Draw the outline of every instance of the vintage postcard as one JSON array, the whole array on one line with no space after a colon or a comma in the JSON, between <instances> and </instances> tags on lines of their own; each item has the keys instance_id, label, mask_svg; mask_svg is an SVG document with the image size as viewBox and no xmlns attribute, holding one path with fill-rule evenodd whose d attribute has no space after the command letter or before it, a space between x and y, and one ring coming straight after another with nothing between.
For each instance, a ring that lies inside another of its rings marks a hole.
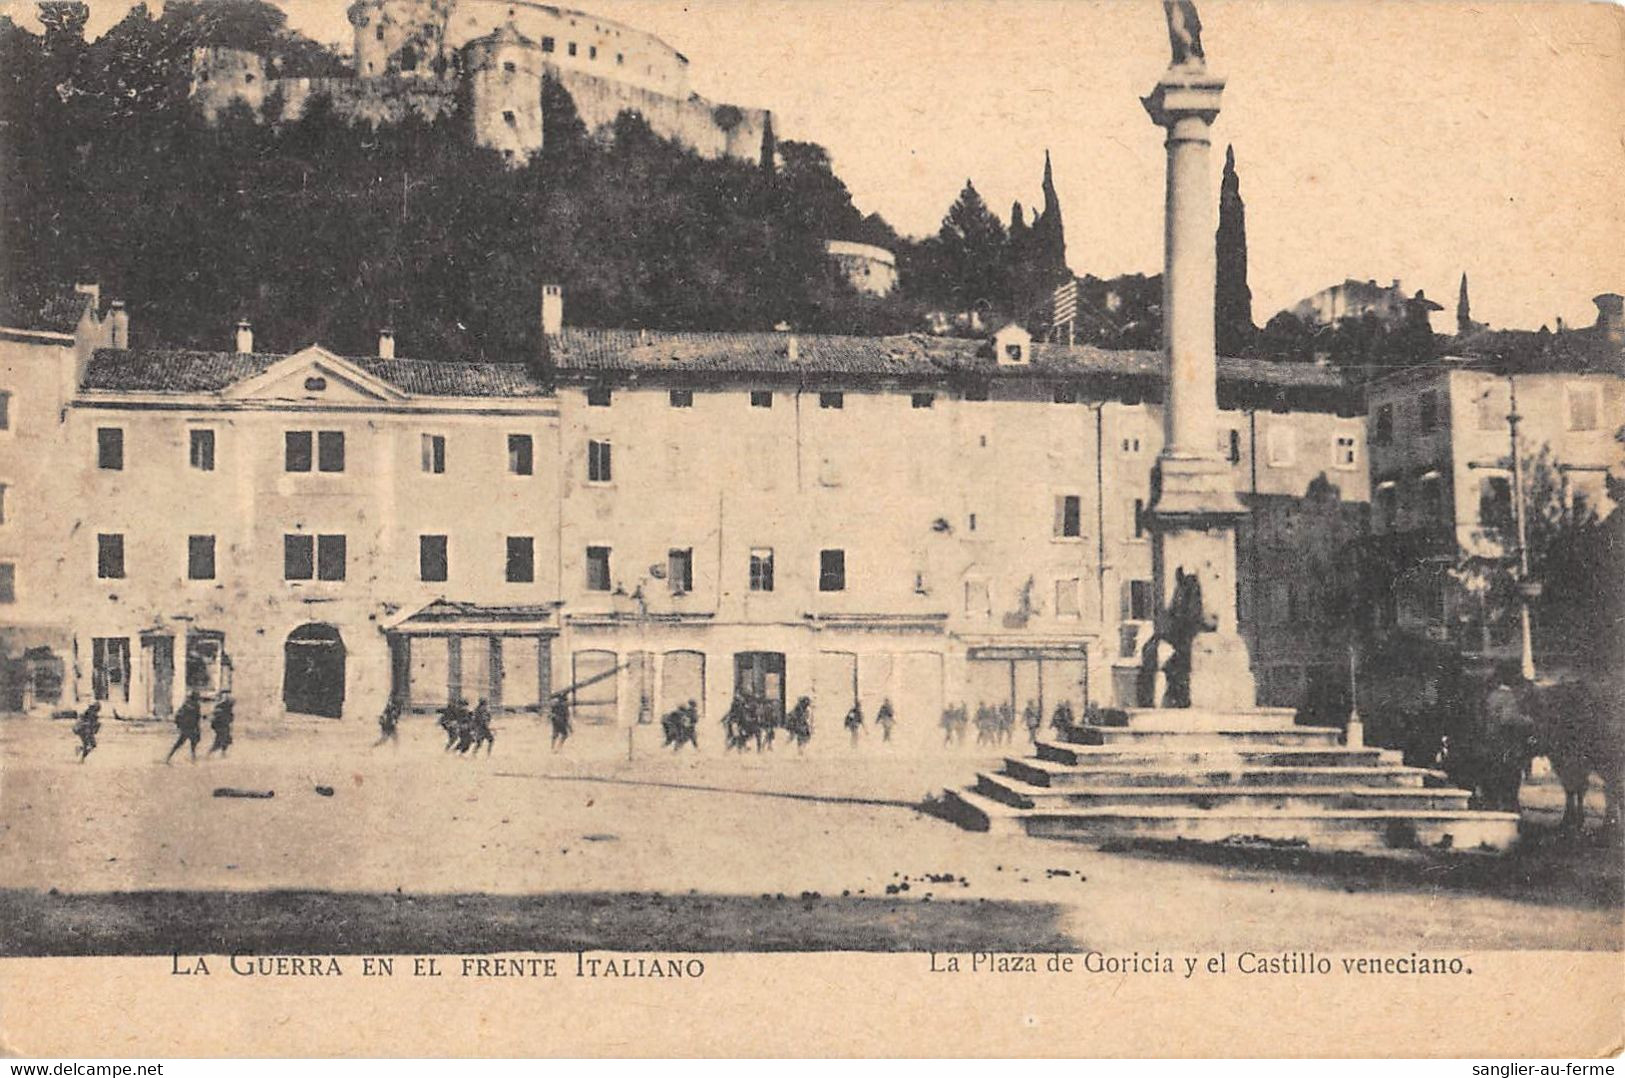
<instances>
[{"instance_id":1,"label":"vintage postcard","mask_svg":"<svg viewBox=\"0 0 1625 1078\"><path fill-rule=\"evenodd\" d=\"M1613 1056L1623 1047L1625 867L1620 818L1625 747L1625 10L1614 4L1268 0L580 0L581 10L529 0L7 0L0 26L0 1052L24 1058L251 1056Z\"/></svg>"}]
</instances>

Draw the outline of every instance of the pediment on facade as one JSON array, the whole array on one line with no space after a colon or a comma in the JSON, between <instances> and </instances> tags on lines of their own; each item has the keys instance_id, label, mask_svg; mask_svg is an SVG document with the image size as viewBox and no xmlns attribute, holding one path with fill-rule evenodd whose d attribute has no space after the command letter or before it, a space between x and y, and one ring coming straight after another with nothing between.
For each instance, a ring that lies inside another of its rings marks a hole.
<instances>
[{"instance_id":1,"label":"pediment on facade","mask_svg":"<svg viewBox=\"0 0 1625 1078\"><path fill-rule=\"evenodd\" d=\"M338 404L391 402L406 400L409 395L392 384L369 373L353 362L330 352L318 345L311 345L303 350L279 360L260 374L237 384L226 391L226 398L241 400L290 400Z\"/></svg>"}]
</instances>

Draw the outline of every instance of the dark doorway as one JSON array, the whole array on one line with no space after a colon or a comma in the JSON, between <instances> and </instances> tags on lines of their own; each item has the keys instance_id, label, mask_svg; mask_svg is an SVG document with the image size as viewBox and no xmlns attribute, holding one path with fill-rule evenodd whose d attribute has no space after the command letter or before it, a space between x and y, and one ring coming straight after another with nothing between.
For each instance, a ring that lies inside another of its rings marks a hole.
<instances>
[{"instance_id":1,"label":"dark doorway","mask_svg":"<svg viewBox=\"0 0 1625 1078\"><path fill-rule=\"evenodd\" d=\"M290 634L285 645L284 679L283 696L285 709L290 712L334 718L341 716L344 697L346 652L339 631L331 625L314 623L299 627Z\"/></svg>"},{"instance_id":2,"label":"dark doorway","mask_svg":"<svg viewBox=\"0 0 1625 1078\"><path fill-rule=\"evenodd\" d=\"M768 652L740 652L735 655L735 695L759 698L774 702L782 709L785 704L785 658L782 653Z\"/></svg>"}]
</instances>

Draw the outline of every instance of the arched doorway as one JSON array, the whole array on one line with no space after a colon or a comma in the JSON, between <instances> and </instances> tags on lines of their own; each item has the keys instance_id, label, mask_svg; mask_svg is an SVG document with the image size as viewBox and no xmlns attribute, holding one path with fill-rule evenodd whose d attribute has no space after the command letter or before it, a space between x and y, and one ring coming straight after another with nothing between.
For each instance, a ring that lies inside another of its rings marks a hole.
<instances>
[{"instance_id":1,"label":"arched doorway","mask_svg":"<svg viewBox=\"0 0 1625 1078\"><path fill-rule=\"evenodd\" d=\"M345 687L346 652L340 633L333 625L312 622L295 629L285 642L283 699L285 709L290 712L336 718L341 717Z\"/></svg>"}]
</instances>

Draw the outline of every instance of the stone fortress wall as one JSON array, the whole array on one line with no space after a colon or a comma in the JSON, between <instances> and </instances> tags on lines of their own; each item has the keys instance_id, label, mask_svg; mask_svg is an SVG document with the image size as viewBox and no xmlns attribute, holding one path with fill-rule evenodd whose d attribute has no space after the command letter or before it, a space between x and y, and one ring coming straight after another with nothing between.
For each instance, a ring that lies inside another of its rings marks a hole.
<instances>
[{"instance_id":1,"label":"stone fortress wall","mask_svg":"<svg viewBox=\"0 0 1625 1078\"><path fill-rule=\"evenodd\" d=\"M411 112L432 120L458 109L459 89L468 81L475 139L518 162L542 147L541 81L552 76L569 93L588 132L604 133L626 109L640 113L655 132L707 157L757 161L771 117L770 111L712 102L689 91L687 58L653 35L583 12L520 0L357 0L348 11L355 30L355 76L350 78L282 78L254 53L219 47L198 49L193 58L193 98L211 120L236 101L259 113L273 95L280 98L283 118L297 118L317 94L329 96L341 116L373 124L398 121Z\"/></svg>"}]
</instances>

